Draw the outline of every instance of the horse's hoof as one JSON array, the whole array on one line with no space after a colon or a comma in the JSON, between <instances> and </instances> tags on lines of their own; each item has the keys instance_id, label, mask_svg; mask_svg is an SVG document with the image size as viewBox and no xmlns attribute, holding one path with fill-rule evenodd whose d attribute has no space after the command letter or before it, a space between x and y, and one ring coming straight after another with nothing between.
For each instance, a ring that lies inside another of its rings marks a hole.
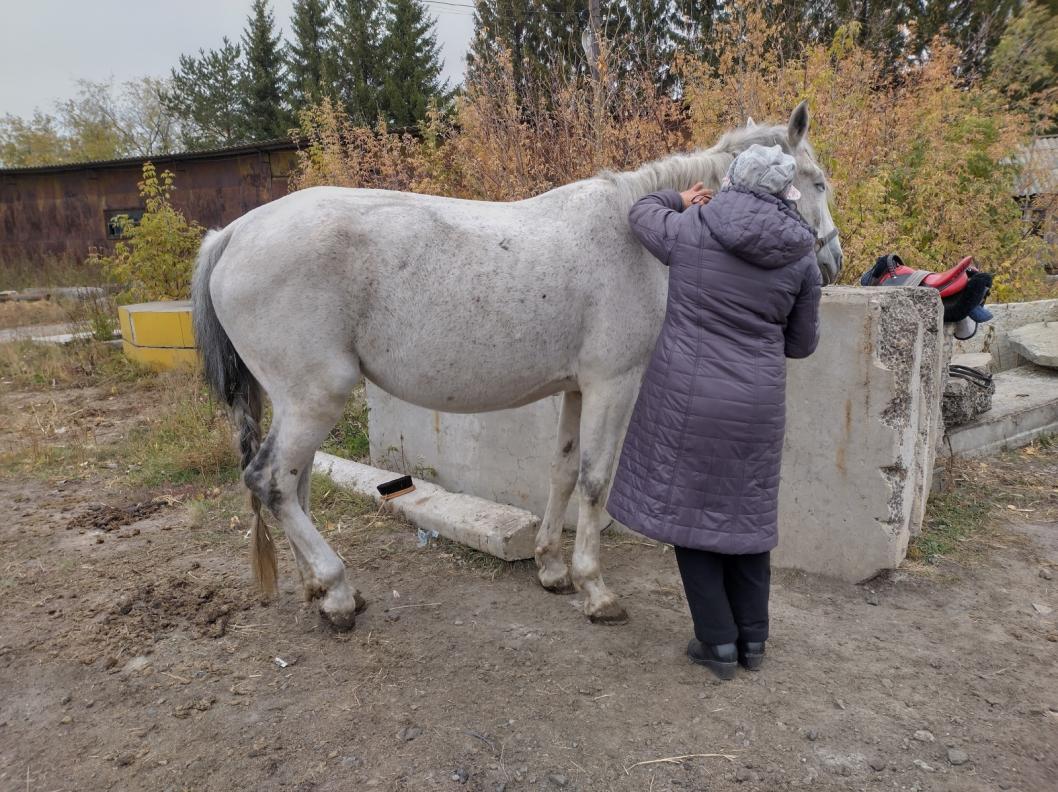
<instances>
[{"instance_id":1,"label":"horse's hoof","mask_svg":"<svg viewBox=\"0 0 1058 792\"><path fill-rule=\"evenodd\" d=\"M557 594L564 595L572 594L576 592L576 588L568 571L563 576L553 581L540 579L543 588L550 592Z\"/></svg>"},{"instance_id":2,"label":"horse's hoof","mask_svg":"<svg viewBox=\"0 0 1058 792\"><path fill-rule=\"evenodd\" d=\"M589 620L593 623L614 625L627 623L629 619L628 615L625 609L615 601L611 601L587 613Z\"/></svg>"},{"instance_id":3,"label":"horse's hoof","mask_svg":"<svg viewBox=\"0 0 1058 792\"><path fill-rule=\"evenodd\" d=\"M348 594L338 589L332 589L324 597L319 606L319 612L323 621L336 631L341 632L351 630L355 626L357 609L357 595L353 594L352 603L350 603Z\"/></svg>"}]
</instances>

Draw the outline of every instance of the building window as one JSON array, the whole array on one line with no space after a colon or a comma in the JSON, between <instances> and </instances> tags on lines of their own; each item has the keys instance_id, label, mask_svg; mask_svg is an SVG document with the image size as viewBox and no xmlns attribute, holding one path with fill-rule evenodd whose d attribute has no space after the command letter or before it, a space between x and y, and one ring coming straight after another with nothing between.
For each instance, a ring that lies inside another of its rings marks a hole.
<instances>
[{"instance_id":1,"label":"building window","mask_svg":"<svg viewBox=\"0 0 1058 792\"><path fill-rule=\"evenodd\" d=\"M145 211L140 208L130 208L128 209L106 210L105 213L106 235L108 239L120 239L122 236L122 224L119 218L126 217L134 224L139 224Z\"/></svg>"}]
</instances>

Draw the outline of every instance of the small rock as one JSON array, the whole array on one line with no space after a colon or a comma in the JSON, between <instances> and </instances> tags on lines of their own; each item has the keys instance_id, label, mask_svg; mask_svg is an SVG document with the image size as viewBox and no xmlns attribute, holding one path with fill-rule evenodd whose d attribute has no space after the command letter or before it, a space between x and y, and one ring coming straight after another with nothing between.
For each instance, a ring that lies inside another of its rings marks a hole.
<instances>
[{"instance_id":1,"label":"small rock","mask_svg":"<svg viewBox=\"0 0 1058 792\"><path fill-rule=\"evenodd\" d=\"M805 733L805 737L810 741L814 741L818 740L819 735L817 730L813 729L808 729Z\"/></svg>"},{"instance_id":2,"label":"small rock","mask_svg":"<svg viewBox=\"0 0 1058 792\"><path fill-rule=\"evenodd\" d=\"M734 780L739 783L756 783L759 779L756 773L746 768L742 767L737 770L734 777Z\"/></svg>"},{"instance_id":3,"label":"small rock","mask_svg":"<svg viewBox=\"0 0 1058 792\"><path fill-rule=\"evenodd\" d=\"M72 696L66 693L60 700L60 705L65 705L69 704L72 700Z\"/></svg>"},{"instance_id":4,"label":"small rock","mask_svg":"<svg viewBox=\"0 0 1058 792\"><path fill-rule=\"evenodd\" d=\"M1053 612L1053 608L1047 605L1040 603L1032 603L1033 609L1039 614L1044 616L1049 615Z\"/></svg>"},{"instance_id":5,"label":"small rock","mask_svg":"<svg viewBox=\"0 0 1058 792\"><path fill-rule=\"evenodd\" d=\"M934 736L930 731L922 729L924 730L918 730L914 732L913 737L916 741L928 743L932 743L936 740Z\"/></svg>"},{"instance_id":6,"label":"small rock","mask_svg":"<svg viewBox=\"0 0 1058 792\"><path fill-rule=\"evenodd\" d=\"M494 788L494 792L507 792L507 786L506 782L497 782Z\"/></svg>"},{"instance_id":7,"label":"small rock","mask_svg":"<svg viewBox=\"0 0 1058 792\"><path fill-rule=\"evenodd\" d=\"M1045 580L1052 580L1053 576L1052 571L1048 568L1041 568L1039 571L1039 577Z\"/></svg>"},{"instance_id":8,"label":"small rock","mask_svg":"<svg viewBox=\"0 0 1058 792\"><path fill-rule=\"evenodd\" d=\"M401 729L397 736L401 741L410 742L422 734L422 729L416 726L409 726Z\"/></svg>"},{"instance_id":9,"label":"small rock","mask_svg":"<svg viewBox=\"0 0 1058 792\"><path fill-rule=\"evenodd\" d=\"M926 772L934 772L935 770L932 766L925 762L916 758L913 762L915 766Z\"/></svg>"},{"instance_id":10,"label":"small rock","mask_svg":"<svg viewBox=\"0 0 1058 792\"><path fill-rule=\"evenodd\" d=\"M458 768L451 774L451 779L461 784L466 784L469 778L468 772L462 768Z\"/></svg>"},{"instance_id":11,"label":"small rock","mask_svg":"<svg viewBox=\"0 0 1058 792\"><path fill-rule=\"evenodd\" d=\"M137 655L131 659L123 666L122 671L124 673L133 673L141 671L147 667L150 662L148 657L144 655Z\"/></svg>"},{"instance_id":12,"label":"small rock","mask_svg":"<svg viewBox=\"0 0 1058 792\"><path fill-rule=\"evenodd\" d=\"M949 762L954 766L959 766L965 764L969 758L967 753L962 750L953 748L949 750L947 754Z\"/></svg>"},{"instance_id":13,"label":"small rock","mask_svg":"<svg viewBox=\"0 0 1058 792\"><path fill-rule=\"evenodd\" d=\"M887 763L884 757L874 757L868 760L868 764L871 769L876 772L880 772L886 769Z\"/></svg>"},{"instance_id":14,"label":"small rock","mask_svg":"<svg viewBox=\"0 0 1058 792\"><path fill-rule=\"evenodd\" d=\"M70 715L66 715L61 719L60 723L65 724L67 725L72 723L72 718Z\"/></svg>"},{"instance_id":15,"label":"small rock","mask_svg":"<svg viewBox=\"0 0 1058 792\"><path fill-rule=\"evenodd\" d=\"M568 784L568 779L564 774L554 773L548 776L549 782L553 785L560 788L565 788Z\"/></svg>"},{"instance_id":16,"label":"small rock","mask_svg":"<svg viewBox=\"0 0 1058 792\"><path fill-rule=\"evenodd\" d=\"M124 754L120 754L116 756L114 761L117 766L127 766L133 763L135 756L129 752Z\"/></svg>"},{"instance_id":17,"label":"small rock","mask_svg":"<svg viewBox=\"0 0 1058 792\"><path fill-rule=\"evenodd\" d=\"M867 593L865 600L868 605L875 606L879 606L879 598L876 592L871 591Z\"/></svg>"},{"instance_id":18,"label":"small rock","mask_svg":"<svg viewBox=\"0 0 1058 792\"><path fill-rule=\"evenodd\" d=\"M363 761L358 756L352 755L342 756L340 760L341 765L348 768L358 768L363 765Z\"/></svg>"},{"instance_id":19,"label":"small rock","mask_svg":"<svg viewBox=\"0 0 1058 792\"><path fill-rule=\"evenodd\" d=\"M463 626L464 624L463 620L458 619L453 622L454 626Z\"/></svg>"}]
</instances>

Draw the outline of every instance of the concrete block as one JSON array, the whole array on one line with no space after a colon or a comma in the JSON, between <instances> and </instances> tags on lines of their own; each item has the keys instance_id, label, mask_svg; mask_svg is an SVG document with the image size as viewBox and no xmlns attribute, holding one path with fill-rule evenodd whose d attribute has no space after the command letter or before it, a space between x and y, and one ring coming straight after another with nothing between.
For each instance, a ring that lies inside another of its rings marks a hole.
<instances>
[{"instance_id":1,"label":"concrete block","mask_svg":"<svg viewBox=\"0 0 1058 792\"><path fill-rule=\"evenodd\" d=\"M180 367L193 367L198 364L192 327L190 301L168 301L119 306L119 315L124 351L127 357L154 369L168 369Z\"/></svg>"},{"instance_id":2,"label":"concrete block","mask_svg":"<svg viewBox=\"0 0 1058 792\"><path fill-rule=\"evenodd\" d=\"M995 386L994 381L985 386L957 377L948 377L942 400L942 413L945 426L947 430L966 423L991 409Z\"/></svg>"},{"instance_id":3,"label":"concrete block","mask_svg":"<svg viewBox=\"0 0 1058 792\"><path fill-rule=\"evenodd\" d=\"M1058 322L1042 322L1023 326L1010 332L1009 339L1012 347L1019 355L1035 365L1058 369Z\"/></svg>"},{"instance_id":4,"label":"concrete block","mask_svg":"<svg viewBox=\"0 0 1058 792\"><path fill-rule=\"evenodd\" d=\"M925 510L938 440L942 432L940 401L948 363L938 295L931 290L910 288L869 289L838 287L825 289L822 307L822 340L815 356L789 364L787 432L780 497L780 545L775 555L776 564L858 581L895 566L902 560L910 535L919 529ZM550 461L557 434L558 398L552 398L518 409L471 416L436 412L406 404L369 385L367 392L372 460L375 464L427 477L449 489L525 508L541 516L546 504Z\"/></svg>"},{"instance_id":5,"label":"concrete block","mask_svg":"<svg viewBox=\"0 0 1058 792\"><path fill-rule=\"evenodd\" d=\"M994 319L980 326L974 337L966 341L955 340L953 351L955 355L966 353L989 352L993 359L993 373L1004 371L1023 365L1027 361L1019 355L1011 343L1009 336L1011 331L1028 324L1047 321L1058 321L1058 299L1051 299L1016 303L989 304L988 308L994 315Z\"/></svg>"},{"instance_id":6,"label":"concrete block","mask_svg":"<svg viewBox=\"0 0 1058 792\"><path fill-rule=\"evenodd\" d=\"M1023 366L994 375L995 392L990 410L971 421L948 431L943 450L944 456L969 457L982 456L1027 445L1040 436L1058 433L1058 371L1032 366Z\"/></svg>"},{"instance_id":7,"label":"concrete block","mask_svg":"<svg viewBox=\"0 0 1058 792\"><path fill-rule=\"evenodd\" d=\"M415 491L387 502L387 510L402 517L423 530L434 531L445 537L508 561L532 558L539 520L527 511L474 496L449 492L435 484L415 479ZM322 452L316 452L313 470L326 474L338 484L380 502L377 485L396 478L399 474L354 462Z\"/></svg>"}]
</instances>

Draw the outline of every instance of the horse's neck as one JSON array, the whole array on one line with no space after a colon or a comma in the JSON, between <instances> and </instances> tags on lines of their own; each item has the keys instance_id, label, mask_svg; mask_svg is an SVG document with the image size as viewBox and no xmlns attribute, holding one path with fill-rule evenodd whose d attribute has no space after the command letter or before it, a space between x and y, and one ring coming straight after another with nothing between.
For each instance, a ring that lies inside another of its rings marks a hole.
<instances>
[{"instance_id":1,"label":"horse's neck","mask_svg":"<svg viewBox=\"0 0 1058 792\"><path fill-rule=\"evenodd\" d=\"M700 180L709 189L718 189L724 176L734 157L731 152L718 148L687 154L676 155L647 164L634 171L605 174L604 178L610 179L617 188L622 199L629 207L640 198L650 193L665 189L686 190Z\"/></svg>"}]
</instances>

